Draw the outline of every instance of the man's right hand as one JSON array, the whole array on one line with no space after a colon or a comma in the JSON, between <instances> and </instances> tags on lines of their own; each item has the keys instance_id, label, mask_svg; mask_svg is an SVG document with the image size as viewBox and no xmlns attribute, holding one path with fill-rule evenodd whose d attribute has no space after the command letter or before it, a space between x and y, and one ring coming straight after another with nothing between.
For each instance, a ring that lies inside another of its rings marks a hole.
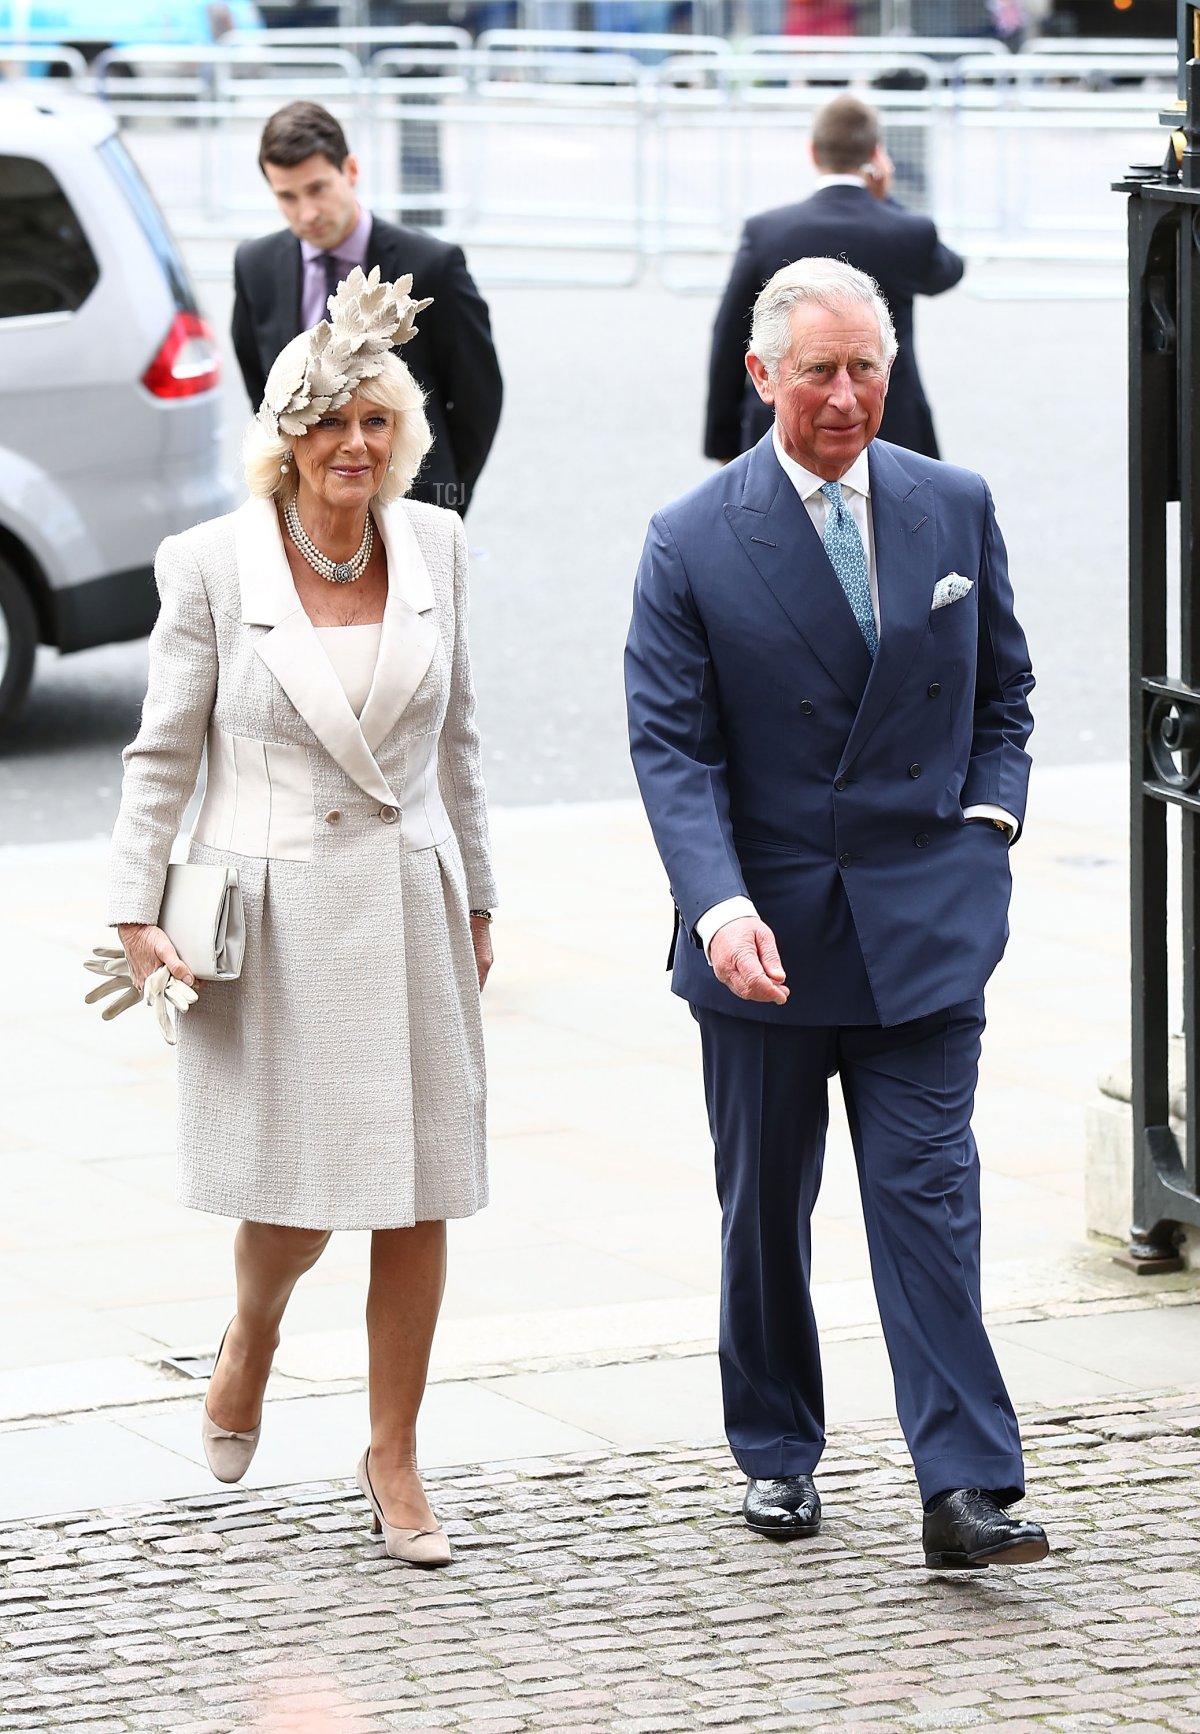
<instances>
[{"instance_id":1,"label":"man's right hand","mask_svg":"<svg viewBox=\"0 0 1200 1734\"><path fill-rule=\"evenodd\" d=\"M729 922L718 929L709 946L709 960L719 980L741 999L779 1004L786 1003L789 993L773 933L765 924L753 917L744 917Z\"/></svg>"},{"instance_id":2,"label":"man's right hand","mask_svg":"<svg viewBox=\"0 0 1200 1734\"><path fill-rule=\"evenodd\" d=\"M866 185L876 199L883 201L889 198L893 188L895 176L894 164L881 143L863 172Z\"/></svg>"}]
</instances>

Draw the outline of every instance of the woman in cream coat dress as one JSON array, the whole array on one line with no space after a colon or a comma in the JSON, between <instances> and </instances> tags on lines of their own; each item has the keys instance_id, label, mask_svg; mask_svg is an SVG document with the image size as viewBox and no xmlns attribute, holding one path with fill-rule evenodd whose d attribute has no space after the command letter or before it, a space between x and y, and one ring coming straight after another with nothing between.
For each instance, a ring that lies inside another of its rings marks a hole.
<instances>
[{"instance_id":1,"label":"woman in cream coat dress","mask_svg":"<svg viewBox=\"0 0 1200 1734\"><path fill-rule=\"evenodd\" d=\"M355 272L330 300L331 320L294 340L277 362L246 447L250 500L235 512L164 542L155 569L161 597L140 732L126 751L122 802L113 842L110 905L138 987L161 962L185 982L192 977L157 922L169 852L207 749L207 784L188 859L237 867L246 908L246 956L238 982L204 983L178 1030L179 1175L183 1203L242 1219L234 1241L238 1309L221 1344L203 1415L206 1453L220 1479L238 1480L258 1443L262 1397L288 1296L336 1229L373 1229L368 1310L371 1440L358 1477L392 1554L426 1564L445 1563L450 1548L426 1501L416 1466L415 1428L445 1273L445 1220L475 1213L487 1202L480 991L491 961L489 922L494 893L466 633L467 549L457 514L401 499L430 443L419 390L390 346L412 332L408 279L391 286Z\"/></svg>"}]
</instances>

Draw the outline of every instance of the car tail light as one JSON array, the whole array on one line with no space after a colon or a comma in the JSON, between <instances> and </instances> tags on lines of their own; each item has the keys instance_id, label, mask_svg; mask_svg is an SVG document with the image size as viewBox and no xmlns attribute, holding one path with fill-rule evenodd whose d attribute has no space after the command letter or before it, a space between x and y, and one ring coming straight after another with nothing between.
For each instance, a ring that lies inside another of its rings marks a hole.
<instances>
[{"instance_id":1,"label":"car tail light","mask_svg":"<svg viewBox=\"0 0 1200 1734\"><path fill-rule=\"evenodd\" d=\"M162 344L142 377L142 384L157 398L174 399L192 396L214 389L219 381L219 355L211 329L203 319L191 312L179 311L176 315Z\"/></svg>"}]
</instances>

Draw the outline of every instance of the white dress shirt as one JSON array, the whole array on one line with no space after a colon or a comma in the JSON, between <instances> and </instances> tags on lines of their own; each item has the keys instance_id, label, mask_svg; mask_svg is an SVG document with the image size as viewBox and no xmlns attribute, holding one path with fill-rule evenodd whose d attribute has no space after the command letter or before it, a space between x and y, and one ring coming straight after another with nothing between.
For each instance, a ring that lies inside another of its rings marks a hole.
<instances>
[{"instance_id":1,"label":"white dress shirt","mask_svg":"<svg viewBox=\"0 0 1200 1734\"><path fill-rule=\"evenodd\" d=\"M883 636L870 500L870 479L867 449L863 450L840 480L844 501L858 528L866 556L871 597L877 633ZM785 474L797 491L819 536L823 537L830 504L822 493L823 479L803 468L783 450L777 424L772 434L774 452ZM758 916L752 900L739 896L720 901L699 917L695 930L707 958L712 938L721 927L737 919ZM1010 842L1019 828L1016 818L1001 807L980 803L964 810L964 819L993 821L1007 829ZM843 177L828 177L830 181Z\"/></svg>"},{"instance_id":2,"label":"white dress shirt","mask_svg":"<svg viewBox=\"0 0 1200 1734\"><path fill-rule=\"evenodd\" d=\"M850 172L851 173L832 173L818 174L814 183L814 190L818 191L828 187L845 185L860 188L868 187L867 177L862 174Z\"/></svg>"},{"instance_id":3,"label":"white dress shirt","mask_svg":"<svg viewBox=\"0 0 1200 1734\"><path fill-rule=\"evenodd\" d=\"M870 480L867 450L864 449L840 480L844 501L858 528L866 556L872 605L877 633L880 629L879 597L870 503ZM773 447L778 461L799 495L819 536L823 539L830 503L820 489L825 485L823 478L806 470L783 450L777 425L773 431Z\"/></svg>"}]
</instances>

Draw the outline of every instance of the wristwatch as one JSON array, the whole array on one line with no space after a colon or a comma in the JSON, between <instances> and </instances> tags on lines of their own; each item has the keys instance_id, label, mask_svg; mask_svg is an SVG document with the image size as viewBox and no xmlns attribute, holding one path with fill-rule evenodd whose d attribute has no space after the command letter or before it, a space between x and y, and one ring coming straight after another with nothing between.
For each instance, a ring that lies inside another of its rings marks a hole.
<instances>
[{"instance_id":1,"label":"wristwatch","mask_svg":"<svg viewBox=\"0 0 1200 1734\"><path fill-rule=\"evenodd\" d=\"M493 919L493 914L491 910L485 909L469 909L469 917L472 919L482 919L490 924Z\"/></svg>"}]
</instances>

